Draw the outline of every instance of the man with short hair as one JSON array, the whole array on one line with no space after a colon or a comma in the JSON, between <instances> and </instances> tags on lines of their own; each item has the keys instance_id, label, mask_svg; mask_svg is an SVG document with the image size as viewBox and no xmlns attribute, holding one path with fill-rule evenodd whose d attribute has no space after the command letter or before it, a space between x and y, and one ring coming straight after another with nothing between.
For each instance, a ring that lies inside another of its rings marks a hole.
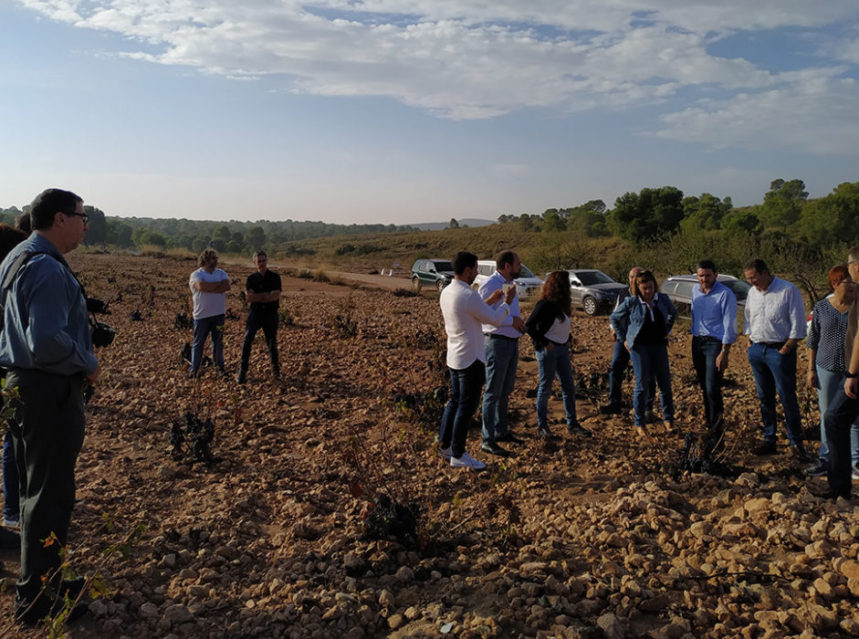
<instances>
[{"instance_id":1,"label":"man with short hair","mask_svg":"<svg viewBox=\"0 0 859 639\"><path fill-rule=\"evenodd\" d=\"M447 353L446 360L451 376L451 394L443 414L439 435L439 454L450 461L451 467L468 468L476 471L485 468L485 464L467 454L465 448L468 427L480 398L480 390L485 380L486 351L483 339L483 328L486 324L497 325L502 323L508 315L515 290L509 288L506 295L498 288L484 300L470 287L477 274L477 256L464 251L457 253L453 261L454 279L442 292L439 299L447 336Z\"/></svg>"},{"instance_id":2,"label":"man with short hair","mask_svg":"<svg viewBox=\"0 0 859 639\"><path fill-rule=\"evenodd\" d=\"M752 286L747 297L744 312L744 332L748 338L747 356L754 375L763 423L763 443L753 451L758 455L774 454L776 450L776 419L775 396L777 391L784 411L786 429L794 457L800 462L810 462L802 440L801 420L796 391L797 343L806 336L807 326L802 297L796 286L772 275L763 259L754 259L744 266L745 277Z\"/></svg>"},{"instance_id":3,"label":"man with short hair","mask_svg":"<svg viewBox=\"0 0 859 639\"><path fill-rule=\"evenodd\" d=\"M217 267L218 261L217 251L208 247L199 256L199 268L190 275L189 284L193 299L193 313L194 327L190 376L195 377L201 364L203 350L207 336L211 333L213 363L221 374L225 374L223 350L223 337L226 309L226 293L231 287L230 281L225 271Z\"/></svg>"},{"instance_id":4,"label":"man with short hair","mask_svg":"<svg viewBox=\"0 0 859 639\"><path fill-rule=\"evenodd\" d=\"M246 382L249 360L253 341L259 329L262 328L269 351L273 376L278 379L280 372L277 345L278 309L281 292L281 276L267 268L267 254L259 249L252 258L257 270L247 277L246 284L246 299L251 304L246 323L241 355L240 366L237 376L237 382L242 385Z\"/></svg>"},{"instance_id":5,"label":"man with short hair","mask_svg":"<svg viewBox=\"0 0 859 639\"><path fill-rule=\"evenodd\" d=\"M849 311L845 349L848 365L843 387L836 395L825 414L824 419L829 455L828 479L830 490L829 497L836 499L840 496L848 500L851 496L852 480L851 429L852 424L859 414L859 337L859 295ZM848 271L853 281L859 285L859 244L850 249L848 256Z\"/></svg>"},{"instance_id":6,"label":"man with short hair","mask_svg":"<svg viewBox=\"0 0 859 639\"><path fill-rule=\"evenodd\" d=\"M698 286L693 287L691 304L692 322L692 358L698 382L702 389L707 429L713 445L722 446L720 442L724 429L723 414L722 378L728 363L730 348L736 340L737 301L734 293L717 279L718 272L712 260L703 260L698 263L696 271Z\"/></svg>"},{"instance_id":7,"label":"man with short hair","mask_svg":"<svg viewBox=\"0 0 859 639\"><path fill-rule=\"evenodd\" d=\"M514 387L518 362L519 337L527 331L521 317L514 279L520 275L521 263L519 256L514 251L503 251L496 258L496 271L478 288L478 293L485 302L496 292L505 288L514 290L509 315L499 326L484 322L483 331L485 338L486 362L486 381L482 409L482 440L481 451L500 456L509 456L510 452L500 446L498 442L523 443L508 428L508 409L509 397ZM496 307L501 302L495 302Z\"/></svg>"},{"instance_id":8,"label":"man with short hair","mask_svg":"<svg viewBox=\"0 0 859 639\"><path fill-rule=\"evenodd\" d=\"M84 439L85 420L83 390L86 382L95 383L101 370L94 353L84 291L63 257L79 245L87 228L87 216L83 210L83 200L72 192L50 188L35 197L30 212L34 233L8 253L0 266L3 328L0 338L0 365L7 370L6 387L17 389L17 397L10 402L12 414L7 423L12 437L19 474L21 541L21 572L15 602L15 618L25 623L34 623L46 616L56 616L65 594L74 601L85 585L85 580L63 581L61 571L61 550L67 543L70 520L75 500L75 464ZM87 611L84 604L74 607L67 621Z\"/></svg>"}]
</instances>

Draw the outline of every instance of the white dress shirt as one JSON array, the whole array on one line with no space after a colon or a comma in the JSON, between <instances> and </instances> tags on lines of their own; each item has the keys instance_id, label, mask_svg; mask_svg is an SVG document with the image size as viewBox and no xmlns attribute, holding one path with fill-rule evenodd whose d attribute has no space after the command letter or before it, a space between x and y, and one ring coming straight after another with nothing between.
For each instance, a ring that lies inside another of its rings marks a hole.
<instances>
[{"instance_id":1,"label":"white dress shirt","mask_svg":"<svg viewBox=\"0 0 859 639\"><path fill-rule=\"evenodd\" d=\"M494 309L485 303L478 293L462 280L455 279L451 284L444 288L439 299L447 336L447 353L446 364L452 369L461 370L469 367L475 360L486 361L482 323L499 324L506 318L509 312L509 306L502 301L498 308Z\"/></svg>"},{"instance_id":2,"label":"white dress shirt","mask_svg":"<svg viewBox=\"0 0 859 639\"><path fill-rule=\"evenodd\" d=\"M744 332L754 343L779 343L791 339L803 339L807 332L806 316L801 293L796 286L789 282L774 277L766 291L761 291L753 286L748 292L744 312Z\"/></svg>"}]
</instances>

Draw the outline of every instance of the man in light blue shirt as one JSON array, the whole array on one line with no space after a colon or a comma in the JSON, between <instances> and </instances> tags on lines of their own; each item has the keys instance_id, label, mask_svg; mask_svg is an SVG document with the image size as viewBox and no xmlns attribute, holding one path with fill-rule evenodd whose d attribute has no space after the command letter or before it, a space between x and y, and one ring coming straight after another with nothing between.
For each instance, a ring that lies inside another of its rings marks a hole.
<instances>
[{"instance_id":1,"label":"man in light blue shirt","mask_svg":"<svg viewBox=\"0 0 859 639\"><path fill-rule=\"evenodd\" d=\"M510 305L509 316L498 326L484 323L483 330L485 337L486 361L486 383L482 408L482 450L493 455L509 456L510 452L501 447L498 442L522 443L509 429L507 419L509 397L514 388L518 359L519 338L526 330L520 313L518 295L514 294ZM496 291L512 286L515 290L514 279L520 275L521 263L519 256L514 251L504 251L496 257L496 272L479 287L478 292L481 298L486 300ZM499 306L501 302L497 300L492 308Z\"/></svg>"},{"instance_id":2,"label":"man in light blue shirt","mask_svg":"<svg viewBox=\"0 0 859 639\"><path fill-rule=\"evenodd\" d=\"M61 551L66 544L75 495L75 463L83 442L85 425L83 388L86 381L95 382L101 371L93 349L84 292L63 256L81 243L88 224L81 197L59 189L48 189L36 197L31 206L33 234L9 253L0 266L4 324L0 340L0 365L7 370L6 386L17 390L18 397L8 402L13 414L8 421L19 471L21 542L21 576L17 583L15 613L18 620L28 624L60 612L55 602L62 604L65 594L74 601L85 585L84 579L65 581L60 571ZM73 608L66 620L70 621L87 610L83 604ZM55 544L44 543L55 536Z\"/></svg>"},{"instance_id":3,"label":"man in light blue shirt","mask_svg":"<svg viewBox=\"0 0 859 639\"><path fill-rule=\"evenodd\" d=\"M715 264L709 260L703 260L698 263L696 273L699 285L693 287L691 307L692 317L692 360L703 395L706 422L711 445L722 448L722 438L724 426L723 415L722 376L728 365L729 352L737 337L736 321L737 303L736 297L730 289L718 281Z\"/></svg>"}]
</instances>

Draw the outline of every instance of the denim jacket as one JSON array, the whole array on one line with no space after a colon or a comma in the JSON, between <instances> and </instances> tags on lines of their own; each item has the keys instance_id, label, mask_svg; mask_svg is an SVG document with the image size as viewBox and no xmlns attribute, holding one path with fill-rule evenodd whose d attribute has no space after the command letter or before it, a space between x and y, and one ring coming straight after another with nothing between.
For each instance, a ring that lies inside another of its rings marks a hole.
<instances>
[{"instance_id":1,"label":"denim jacket","mask_svg":"<svg viewBox=\"0 0 859 639\"><path fill-rule=\"evenodd\" d=\"M616 335L621 336L631 349L635 345L635 341L645 321L646 306L638 296L631 296L626 298L610 316L610 321L612 328ZM671 301L667 296L656 293L653 300L655 306L663 316L667 338L671 331L676 318L677 310Z\"/></svg>"}]
</instances>

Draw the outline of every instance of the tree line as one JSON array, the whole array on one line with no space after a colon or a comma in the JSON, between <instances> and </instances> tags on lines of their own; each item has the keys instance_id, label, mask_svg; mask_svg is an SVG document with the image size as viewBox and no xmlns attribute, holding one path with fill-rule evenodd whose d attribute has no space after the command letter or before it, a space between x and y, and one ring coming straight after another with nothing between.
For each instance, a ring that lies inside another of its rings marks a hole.
<instances>
[{"instance_id":1,"label":"tree line","mask_svg":"<svg viewBox=\"0 0 859 639\"><path fill-rule=\"evenodd\" d=\"M89 218L84 243L88 245L117 247L126 249L153 246L163 249L179 248L199 252L210 246L223 253L248 253L258 249L279 250L288 254L300 254L308 251L299 244L301 240L339 235L355 235L415 231L414 227L389 224L331 224L319 221L268 221L246 222L233 220L222 222L169 218L124 218L108 216L97 207L85 205L84 210ZM27 204L21 210L16 207L0 210L0 221L14 226L16 218L30 208Z\"/></svg>"}]
</instances>

